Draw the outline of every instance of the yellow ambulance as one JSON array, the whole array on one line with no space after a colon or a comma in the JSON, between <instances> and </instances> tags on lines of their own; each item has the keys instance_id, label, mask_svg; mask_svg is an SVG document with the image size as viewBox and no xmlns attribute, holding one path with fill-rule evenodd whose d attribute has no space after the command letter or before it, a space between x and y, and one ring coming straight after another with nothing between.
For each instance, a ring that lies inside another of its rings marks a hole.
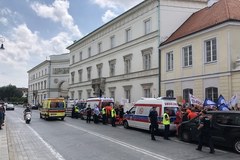
<instances>
[{"instance_id":1,"label":"yellow ambulance","mask_svg":"<svg viewBox=\"0 0 240 160\"><path fill-rule=\"evenodd\" d=\"M66 107L66 103L64 99L65 98L48 98L43 100L43 106L40 110L40 118L47 119L56 119L60 118L61 120L65 120L64 119L66 115L65 111Z\"/></svg>"}]
</instances>

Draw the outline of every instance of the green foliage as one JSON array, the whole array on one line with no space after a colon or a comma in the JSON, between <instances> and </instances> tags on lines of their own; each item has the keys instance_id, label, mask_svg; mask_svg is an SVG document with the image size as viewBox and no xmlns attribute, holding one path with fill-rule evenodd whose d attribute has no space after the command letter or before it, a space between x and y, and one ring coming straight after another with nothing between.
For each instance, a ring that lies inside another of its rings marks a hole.
<instances>
[{"instance_id":1,"label":"green foliage","mask_svg":"<svg viewBox=\"0 0 240 160\"><path fill-rule=\"evenodd\" d=\"M7 102L20 102L20 103L25 101L26 98L22 97L23 95L23 94L19 89L18 90L16 86L9 84L11 85L0 87L0 99L1 99Z\"/></svg>"}]
</instances>

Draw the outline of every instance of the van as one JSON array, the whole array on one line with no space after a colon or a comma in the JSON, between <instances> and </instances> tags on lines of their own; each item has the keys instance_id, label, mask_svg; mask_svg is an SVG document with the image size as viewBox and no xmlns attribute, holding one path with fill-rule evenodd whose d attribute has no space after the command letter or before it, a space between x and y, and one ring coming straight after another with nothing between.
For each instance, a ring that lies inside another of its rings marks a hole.
<instances>
[{"instance_id":1,"label":"van","mask_svg":"<svg viewBox=\"0 0 240 160\"><path fill-rule=\"evenodd\" d=\"M99 108L100 112L102 108L108 106L112 105L111 104L113 105L114 103L114 99L112 98L108 98L104 97L100 98L101 97L98 97L94 98L88 98L86 101L87 105L86 103L86 108L85 108L81 110L80 111L80 115L81 119L86 119L86 109L89 105L92 110L93 110L95 105L96 104ZM101 120L101 117L100 118Z\"/></svg>"},{"instance_id":2,"label":"van","mask_svg":"<svg viewBox=\"0 0 240 160\"><path fill-rule=\"evenodd\" d=\"M130 127L137 128L150 131L150 124L148 120L149 112L151 111L152 107L156 107L156 111L158 112L158 118L159 130L160 132L164 131L164 126L162 123L164 111L165 112L167 108L169 110L170 122L170 131L175 133L176 129L176 124L173 123L176 119L176 113L178 109L178 105L175 98L161 97L158 98L142 98L135 103L131 109L124 114L123 121L124 128L128 128Z\"/></svg>"},{"instance_id":3,"label":"van","mask_svg":"<svg viewBox=\"0 0 240 160\"><path fill-rule=\"evenodd\" d=\"M60 118L61 120L65 120L64 119L66 115L65 113L66 105L64 98L48 98L43 100L43 105L41 109L40 110L40 118L49 119L55 119Z\"/></svg>"},{"instance_id":4,"label":"van","mask_svg":"<svg viewBox=\"0 0 240 160\"><path fill-rule=\"evenodd\" d=\"M84 100L80 100L68 99L66 107L66 116L72 117L72 110L74 106L78 106L79 110L80 112L80 110L85 108L86 106L86 101Z\"/></svg>"},{"instance_id":5,"label":"van","mask_svg":"<svg viewBox=\"0 0 240 160\"><path fill-rule=\"evenodd\" d=\"M207 115L212 117L211 120L211 132L214 145L226 147L231 148L240 155L240 111L209 111L208 110ZM186 121L182 122L178 129L178 135L180 139L180 140L188 142L194 142L198 141L199 130L197 129L199 125L200 119L200 115L193 119Z\"/></svg>"}]
</instances>

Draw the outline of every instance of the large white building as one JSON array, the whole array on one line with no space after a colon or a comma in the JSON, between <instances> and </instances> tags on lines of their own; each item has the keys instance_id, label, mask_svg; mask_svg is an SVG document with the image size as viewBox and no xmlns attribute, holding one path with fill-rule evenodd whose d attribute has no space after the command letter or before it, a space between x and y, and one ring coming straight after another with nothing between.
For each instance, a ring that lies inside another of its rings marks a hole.
<instances>
[{"instance_id":1,"label":"large white building","mask_svg":"<svg viewBox=\"0 0 240 160\"><path fill-rule=\"evenodd\" d=\"M68 90L69 68L69 53L65 54L57 55L52 55L50 56L50 60L46 60L34 67L28 71L28 103L31 104L41 104L43 99L51 97L51 98L56 97L63 97L67 98L68 94Z\"/></svg>"},{"instance_id":2,"label":"large white building","mask_svg":"<svg viewBox=\"0 0 240 160\"><path fill-rule=\"evenodd\" d=\"M111 97L115 98L115 101L127 100L132 103L142 97L155 97L159 96L159 56L158 47L160 43L168 37L193 13L206 6L207 4L207 0L160 0L146 0L109 22L67 47L70 51L70 71L69 94L70 98L77 99L85 99L94 96L99 96L101 89L104 97Z\"/></svg>"}]
</instances>

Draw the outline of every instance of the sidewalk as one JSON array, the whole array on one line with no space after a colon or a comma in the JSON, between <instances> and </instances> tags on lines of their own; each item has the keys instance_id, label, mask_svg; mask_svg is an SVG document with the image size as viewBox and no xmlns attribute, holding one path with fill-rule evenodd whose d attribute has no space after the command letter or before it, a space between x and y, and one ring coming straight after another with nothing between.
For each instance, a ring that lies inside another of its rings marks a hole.
<instances>
[{"instance_id":1,"label":"sidewalk","mask_svg":"<svg viewBox=\"0 0 240 160\"><path fill-rule=\"evenodd\" d=\"M5 124L0 131L0 160L9 160L8 148L7 135L6 122Z\"/></svg>"}]
</instances>

